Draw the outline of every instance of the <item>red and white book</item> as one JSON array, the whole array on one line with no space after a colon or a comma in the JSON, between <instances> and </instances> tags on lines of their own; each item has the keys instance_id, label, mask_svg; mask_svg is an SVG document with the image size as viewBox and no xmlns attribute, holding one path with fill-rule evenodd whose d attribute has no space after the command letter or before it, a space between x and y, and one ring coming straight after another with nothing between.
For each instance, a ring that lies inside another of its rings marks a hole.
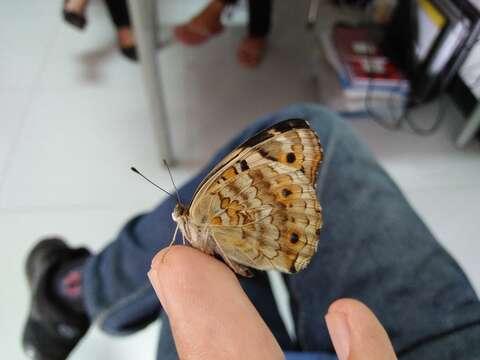
<instances>
[{"instance_id":1,"label":"red and white book","mask_svg":"<svg viewBox=\"0 0 480 360\"><path fill-rule=\"evenodd\" d=\"M408 92L409 86L409 82L395 64L382 54L379 48L370 36L369 31L366 27L358 27L336 26L333 30L332 37L332 41L338 57L338 61L343 65L346 75L341 78L343 88L367 88L375 91L388 90L394 89L400 92Z\"/></svg>"}]
</instances>

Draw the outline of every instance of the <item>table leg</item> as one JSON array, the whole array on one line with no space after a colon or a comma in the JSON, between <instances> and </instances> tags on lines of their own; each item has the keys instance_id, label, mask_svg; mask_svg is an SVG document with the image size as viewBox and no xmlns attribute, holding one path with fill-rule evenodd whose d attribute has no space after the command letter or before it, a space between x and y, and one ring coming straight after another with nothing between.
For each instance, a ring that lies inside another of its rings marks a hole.
<instances>
[{"instance_id":1,"label":"table leg","mask_svg":"<svg viewBox=\"0 0 480 360\"><path fill-rule=\"evenodd\" d=\"M156 0L128 0L128 5L132 20L139 58L139 62L142 72L145 89L153 120L154 131L159 142L159 150L160 158L166 160L170 163L174 162L171 146L169 129L167 113L164 98L160 64L157 60L156 38L157 24Z\"/></svg>"},{"instance_id":2,"label":"table leg","mask_svg":"<svg viewBox=\"0 0 480 360\"><path fill-rule=\"evenodd\" d=\"M475 136L476 132L480 130L480 103L475 108L473 112L469 117L466 124L461 132L457 138L456 143L457 147L463 147Z\"/></svg>"}]
</instances>

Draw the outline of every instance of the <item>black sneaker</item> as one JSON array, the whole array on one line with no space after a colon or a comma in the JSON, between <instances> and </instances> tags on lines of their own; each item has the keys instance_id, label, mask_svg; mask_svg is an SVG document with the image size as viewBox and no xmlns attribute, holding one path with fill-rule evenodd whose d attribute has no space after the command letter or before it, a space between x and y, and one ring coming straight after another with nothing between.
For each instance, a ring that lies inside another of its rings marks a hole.
<instances>
[{"instance_id":1,"label":"black sneaker","mask_svg":"<svg viewBox=\"0 0 480 360\"><path fill-rule=\"evenodd\" d=\"M31 293L31 304L27 320L24 328L22 342L25 353L31 358L37 360L64 360L87 331L91 322L86 314L67 308L56 296L52 290L51 279L56 270L63 264L69 261L85 258L91 254L84 248L73 249L67 246L65 242L59 239L46 239L41 241L31 250L26 262L26 273Z\"/></svg>"}]
</instances>

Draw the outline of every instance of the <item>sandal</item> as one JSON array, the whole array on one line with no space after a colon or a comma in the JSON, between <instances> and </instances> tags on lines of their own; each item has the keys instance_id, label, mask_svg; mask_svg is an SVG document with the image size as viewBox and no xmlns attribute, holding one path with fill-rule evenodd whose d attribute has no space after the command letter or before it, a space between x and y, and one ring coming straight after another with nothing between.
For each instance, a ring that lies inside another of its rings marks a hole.
<instances>
[{"instance_id":1,"label":"sandal","mask_svg":"<svg viewBox=\"0 0 480 360\"><path fill-rule=\"evenodd\" d=\"M66 6L69 0L64 0L63 15L65 21L71 25L79 29L84 29L87 23L86 17L82 14L71 10L68 10Z\"/></svg>"}]
</instances>

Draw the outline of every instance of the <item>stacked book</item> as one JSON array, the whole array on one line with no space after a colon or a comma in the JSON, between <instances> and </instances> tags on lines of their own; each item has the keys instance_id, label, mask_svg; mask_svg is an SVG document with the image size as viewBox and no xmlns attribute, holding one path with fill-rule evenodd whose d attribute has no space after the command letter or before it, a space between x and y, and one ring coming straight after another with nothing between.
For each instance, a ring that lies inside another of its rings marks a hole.
<instances>
[{"instance_id":1,"label":"stacked book","mask_svg":"<svg viewBox=\"0 0 480 360\"><path fill-rule=\"evenodd\" d=\"M334 103L327 101L328 105L343 113L366 113L369 107L401 107L405 105L409 92L409 82L397 67L386 57L380 51L377 45L370 38L368 28L361 27L335 26L332 32L321 34L321 42L325 58L335 71L338 81L337 91L330 90L329 95L334 98Z\"/></svg>"}]
</instances>

